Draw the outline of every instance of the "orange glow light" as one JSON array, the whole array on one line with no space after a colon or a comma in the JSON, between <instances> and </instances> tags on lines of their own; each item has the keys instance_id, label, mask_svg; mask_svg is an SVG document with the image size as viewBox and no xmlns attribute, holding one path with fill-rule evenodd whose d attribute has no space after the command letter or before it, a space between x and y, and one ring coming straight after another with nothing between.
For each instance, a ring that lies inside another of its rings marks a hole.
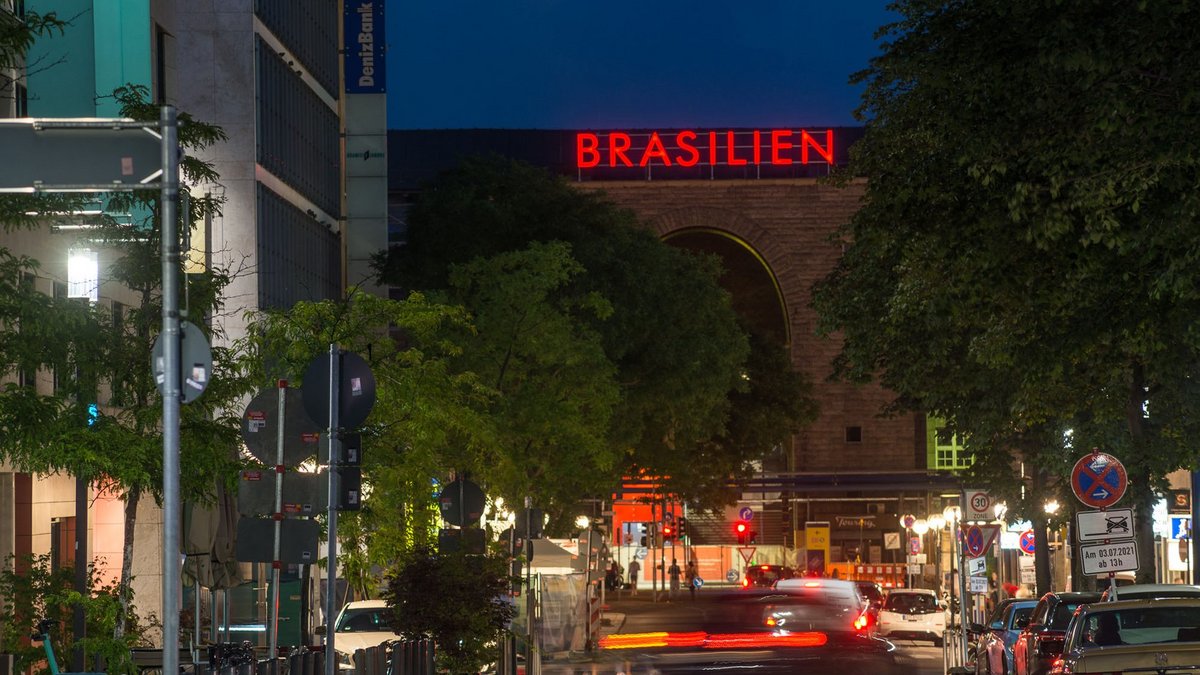
<instances>
[{"instance_id":1,"label":"orange glow light","mask_svg":"<svg viewBox=\"0 0 1200 675\"><path fill-rule=\"evenodd\" d=\"M629 634L613 634L600 639L600 647L604 649L637 649L671 647L702 647L708 649L752 648L795 647L816 647L825 645L828 640L827 635L821 632L781 633L766 632L729 634L708 634L702 631L681 633L657 632Z\"/></svg>"}]
</instances>

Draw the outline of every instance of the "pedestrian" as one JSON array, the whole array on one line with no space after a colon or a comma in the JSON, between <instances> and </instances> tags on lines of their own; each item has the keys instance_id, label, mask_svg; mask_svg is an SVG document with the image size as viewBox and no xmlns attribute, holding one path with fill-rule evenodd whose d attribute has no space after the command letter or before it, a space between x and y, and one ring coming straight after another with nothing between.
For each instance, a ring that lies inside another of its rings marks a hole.
<instances>
[{"instance_id":1,"label":"pedestrian","mask_svg":"<svg viewBox=\"0 0 1200 675\"><path fill-rule=\"evenodd\" d=\"M696 596L698 575L695 560L690 560L687 565L685 575L685 579L688 586L691 598L694 602Z\"/></svg>"},{"instance_id":2,"label":"pedestrian","mask_svg":"<svg viewBox=\"0 0 1200 675\"><path fill-rule=\"evenodd\" d=\"M605 586L608 591L616 591L619 579L618 574L618 567L616 561L612 561L606 572L605 579Z\"/></svg>"},{"instance_id":3,"label":"pedestrian","mask_svg":"<svg viewBox=\"0 0 1200 675\"><path fill-rule=\"evenodd\" d=\"M635 559L630 562L628 569L629 573L629 580L632 590L632 595L637 595L638 579L638 575L640 571L640 563Z\"/></svg>"},{"instance_id":4,"label":"pedestrian","mask_svg":"<svg viewBox=\"0 0 1200 675\"><path fill-rule=\"evenodd\" d=\"M681 569L677 563L677 559L673 558L672 560L672 564L667 570L670 586L670 596L673 597L680 591L680 583Z\"/></svg>"}]
</instances>

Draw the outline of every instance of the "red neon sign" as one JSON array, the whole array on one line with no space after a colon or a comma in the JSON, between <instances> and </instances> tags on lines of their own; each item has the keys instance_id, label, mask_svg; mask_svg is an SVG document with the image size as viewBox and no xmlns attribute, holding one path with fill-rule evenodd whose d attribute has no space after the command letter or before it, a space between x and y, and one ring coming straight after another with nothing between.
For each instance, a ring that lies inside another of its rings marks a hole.
<instances>
[{"instance_id":1,"label":"red neon sign","mask_svg":"<svg viewBox=\"0 0 1200 675\"><path fill-rule=\"evenodd\" d=\"M834 133L831 128L819 131L782 129L767 131L704 131L684 130L663 134L657 131L635 134L617 131L603 133L579 132L576 139L577 168L667 166L693 167L705 160L708 165L724 164L731 166L808 164L812 162L834 164Z\"/></svg>"}]
</instances>

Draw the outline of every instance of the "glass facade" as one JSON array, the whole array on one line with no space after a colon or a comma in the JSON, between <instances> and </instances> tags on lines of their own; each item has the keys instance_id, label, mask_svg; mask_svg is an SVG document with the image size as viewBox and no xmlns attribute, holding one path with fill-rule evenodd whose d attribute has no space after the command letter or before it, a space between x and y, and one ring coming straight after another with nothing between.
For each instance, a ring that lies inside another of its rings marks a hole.
<instances>
[{"instance_id":1,"label":"glass facade","mask_svg":"<svg viewBox=\"0 0 1200 675\"><path fill-rule=\"evenodd\" d=\"M265 309L289 308L298 301L317 301L339 297L341 286L341 249L338 235L260 183L257 187L258 234L258 307Z\"/></svg>"}]
</instances>

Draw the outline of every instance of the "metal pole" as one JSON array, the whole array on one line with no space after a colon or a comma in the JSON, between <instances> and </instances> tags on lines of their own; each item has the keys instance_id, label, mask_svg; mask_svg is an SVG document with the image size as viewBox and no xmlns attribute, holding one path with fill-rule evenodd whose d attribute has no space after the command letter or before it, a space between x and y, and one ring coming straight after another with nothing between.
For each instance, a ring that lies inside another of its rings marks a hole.
<instances>
[{"instance_id":1,"label":"metal pole","mask_svg":"<svg viewBox=\"0 0 1200 675\"><path fill-rule=\"evenodd\" d=\"M75 590L85 597L89 596L88 581L88 507L90 495L90 482L85 476L76 476L75 513L75 539L74 582ZM80 603L74 609L72 622L73 634L78 646L73 650L72 669L77 672L84 672L85 668L85 652L82 642L86 636L86 620L83 607Z\"/></svg>"},{"instance_id":2,"label":"metal pole","mask_svg":"<svg viewBox=\"0 0 1200 675\"><path fill-rule=\"evenodd\" d=\"M163 175L160 200L162 277L162 336L164 377L163 392L163 554L162 589L163 673L178 673L180 560L180 467L179 463L181 387L180 376L180 321L178 305L178 277L179 247L176 226L176 204L179 188L176 112L174 106L166 105L160 110L160 122Z\"/></svg>"},{"instance_id":3,"label":"metal pole","mask_svg":"<svg viewBox=\"0 0 1200 675\"><path fill-rule=\"evenodd\" d=\"M968 664L968 645L966 632L967 620L967 595L964 549L960 542L957 546L957 569L959 589L959 611L961 623L961 638L960 642L961 650L961 664ZM957 523L962 523L962 515L967 512L965 491L960 494L959 516ZM959 538L959 532L953 532L953 538L956 543Z\"/></svg>"},{"instance_id":4,"label":"metal pole","mask_svg":"<svg viewBox=\"0 0 1200 675\"><path fill-rule=\"evenodd\" d=\"M284 453L287 380L279 379L277 383L277 446L275 474L274 515L275 519L272 564L269 636L269 658L273 664L277 654L279 607L279 589L281 565L280 558L282 518L282 487L284 467Z\"/></svg>"},{"instance_id":5,"label":"metal pole","mask_svg":"<svg viewBox=\"0 0 1200 675\"><path fill-rule=\"evenodd\" d=\"M532 497L526 496L524 500L526 523L525 539L526 545L525 585L526 599L526 664L527 672L533 667L534 649L534 602L532 584L531 563L533 555L532 520Z\"/></svg>"},{"instance_id":6,"label":"metal pole","mask_svg":"<svg viewBox=\"0 0 1200 675\"><path fill-rule=\"evenodd\" d=\"M339 448L338 429L339 431L338 406L340 394L340 351L335 343L329 345L329 406L328 411L329 425L327 430L328 438L327 476L328 480L328 517L325 614L326 637L325 654L325 675L337 675L339 669L335 646L334 621L337 567L336 554L337 513L337 471Z\"/></svg>"},{"instance_id":7,"label":"metal pole","mask_svg":"<svg viewBox=\"0 0 1200 675\"><path fill-rule=\"evenodd\" d=\"M1200 582L1200 575L1196 574L1197 565L1190 562L1194 560L1200 563L1200 537L1196 537L1199 529L1196 524L1200 523L1200 469L1191 473L1190 513L1191 537L1191 554L1188 561L1191 566L1192 584Z\"/></svg>"}]
</instances>

